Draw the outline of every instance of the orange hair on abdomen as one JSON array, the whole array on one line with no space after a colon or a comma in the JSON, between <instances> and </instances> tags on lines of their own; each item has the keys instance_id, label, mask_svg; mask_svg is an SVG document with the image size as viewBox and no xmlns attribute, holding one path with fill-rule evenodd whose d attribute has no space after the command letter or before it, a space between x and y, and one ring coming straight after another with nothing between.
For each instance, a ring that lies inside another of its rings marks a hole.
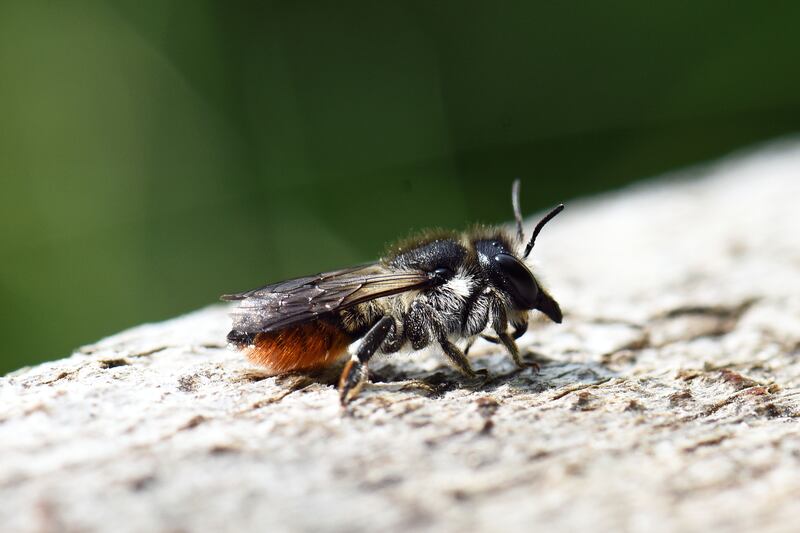
<instances>
[{"instance_id":1,"label":"orange hair on abdomen","mask_svg":"<svg viewBox=\"0 0 800 533\"><path fill-rule=\"evenodd\" d=\"M246 355L253 362L265 367L270 373L279 374L294 371L305 371L323 368L335 363L345 352L347 346L352 340L351 336L335 326L323 320L317 320L312 322L272 332L258 333L254 339L252 347L246 349Z\"/></svg>"}]
</instances>

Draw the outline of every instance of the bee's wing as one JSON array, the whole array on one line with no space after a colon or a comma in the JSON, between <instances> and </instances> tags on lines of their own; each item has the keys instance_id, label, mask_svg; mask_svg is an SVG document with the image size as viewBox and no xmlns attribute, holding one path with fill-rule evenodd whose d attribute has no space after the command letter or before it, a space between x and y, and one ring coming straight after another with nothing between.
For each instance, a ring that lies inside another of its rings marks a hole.
<instances>
[{"instance_id":1,"label":"bee's wing","mask_svg":"<svg viewBox=\"0 0 800 533\"><path fill-rule=\"evenodd\" d=\"M223 300L241 301L239 305L232 311L233 329L243 333L251 333L272 331L312 320L320 315L354 306L359 303L411 290L429 287L438 282L424 271L391 271L378 262L357 267L289 280L241 293L221 296Z\"/></svg>"}]
</instances>

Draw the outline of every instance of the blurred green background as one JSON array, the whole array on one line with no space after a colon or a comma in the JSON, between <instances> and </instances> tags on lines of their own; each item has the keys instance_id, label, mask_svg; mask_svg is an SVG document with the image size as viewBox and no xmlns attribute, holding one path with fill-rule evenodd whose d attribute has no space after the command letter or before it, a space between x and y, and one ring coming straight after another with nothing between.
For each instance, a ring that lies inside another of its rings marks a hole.
<instances>
[{"instance_id":1,"label":"blurred green background","mask_svg":"<svg viewBox=\"0 0 800 533\"><path fill-rule=\"evenodd\" d=\"M45 2L0 0L0 295L2 299L0 372L69 353L73 348L137 323L164 319L216 301L218 295L267 282L368 260L379 254L386 242L425 226L462 227L473 221L496 222L510 220L509 185L514 177L523 177L522 202L526 214L569 198L617 187L647 176L719 156L752 143L800 130L800 3L662 2L252 2L169 1Z\"/></svg>"}]
</instances>

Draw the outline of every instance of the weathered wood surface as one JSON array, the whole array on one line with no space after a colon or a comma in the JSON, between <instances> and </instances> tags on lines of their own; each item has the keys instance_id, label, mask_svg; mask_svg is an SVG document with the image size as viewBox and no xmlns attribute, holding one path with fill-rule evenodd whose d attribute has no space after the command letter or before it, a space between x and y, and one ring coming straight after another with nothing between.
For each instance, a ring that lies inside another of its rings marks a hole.
<instances>
[{"instance_id":1,"label":"weathered wood surface","mask_svg":"<svg viewBox=\"0 0 800 533\"><path fill-rule=\"evenodd\" d=\"M488 368L495 378L478 390L458 386L457 377L433 356L393 357L373 367L384 381L421 377L437 387L436 394L395 384L372 385L343 416L332 386L258 377L239 354L225 349L223 341L228 325L225 307L214 306L174 320L138 327L84 348L71 357L16 372L0 380L0 530L5 531L388 531L607 530L698 531L713 527L734 531L797 531L800 512L800 145L787 142L694 171L702 178L685 182L680 176L587 201L575 202L544 231L534 252L551 289L566 311L564 325L536 324L521 342L540 359L541 373L515 372L508 357L485 344L476 354L474 366Z\"/></svg>"}]
</instances>

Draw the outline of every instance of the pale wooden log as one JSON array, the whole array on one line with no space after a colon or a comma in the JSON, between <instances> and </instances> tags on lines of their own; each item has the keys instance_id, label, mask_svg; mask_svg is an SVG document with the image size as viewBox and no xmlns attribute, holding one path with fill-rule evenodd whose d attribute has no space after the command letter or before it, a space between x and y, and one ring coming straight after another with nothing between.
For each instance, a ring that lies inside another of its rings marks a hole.
<instances>
[{"instance_id":1,"label":"pale wooden log","mask_svg":"<svg viewBox=\"0 0 800 533\"><path fill-rule=\"evenodd\" d=\"M793 531L800 517L800 144L786 141L706 167L594 199L575 202L543 232L534 252L544 278L566 312L563 325L536 323L521 343L540 358L541 372L515 371L508 357L488 344L476 346L475 366L488 368L494 378L480 390L458 386L456 375L431 354L387 358L373 368L387 382L419 377L440 386L436 394L394 383L369 386L344 416L333 386L258 377L239 353L225 349L226 308L219 304L170 321L138 327L83 348L68 358L20 370L0 379L0 531L418 531L588 530L698 531L716 527L732 531Z\"/></svg>"}]
</instances>

